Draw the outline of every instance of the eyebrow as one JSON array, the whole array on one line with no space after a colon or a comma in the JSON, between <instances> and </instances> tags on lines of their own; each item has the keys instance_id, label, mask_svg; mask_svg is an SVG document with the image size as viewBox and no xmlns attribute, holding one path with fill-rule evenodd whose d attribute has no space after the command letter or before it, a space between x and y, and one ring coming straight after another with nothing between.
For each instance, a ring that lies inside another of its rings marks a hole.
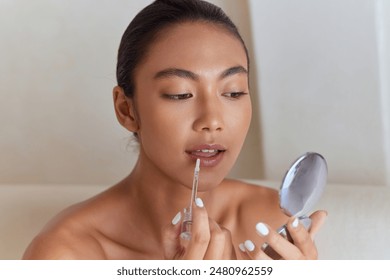
<instances>
[{"instance_id":1,"label":"eyebrow","mask_svg":"<svg viewBox=\"0 0 390 280\"><path fill-rule=\"evenodd\" d=\"M196 74L190 71L182 69L174 68L167 68L156 73L154 77L156 79L166 78L175 77L185 78L188 79L195 80L195 81L199 79L199 76Z\"/></svg>"},{"instance_id":2,"label":"eyebrow","mask_svg":"<svg viewBox=\"0 0 390 280\"><path fill-rule=\"evenodd\" d=\"M199 75L195 74L195 73L188 70L176 68L168 68L158 72L154 75L154 79L160 79L165 78L176 77L194 80L195 81L199 80ZM237 74L248 74L248 73L247 69L242 66L236 66L229 68L222 72L219 78L222 79Z\"/></svg>"},{"instance_id":3,"label":"eyebrow","mask_svg":"<svg viewBox=\"0 0 390 280\"><path fill-rule=\"evenodd\" d=\"M246 74L247 76L248 72L247 69L246 69L242 66L234 66L222 72L221 76L220 74L220 79L227 78L225 77L231 76L237 74Z\"/></svg>"}]
</instances>

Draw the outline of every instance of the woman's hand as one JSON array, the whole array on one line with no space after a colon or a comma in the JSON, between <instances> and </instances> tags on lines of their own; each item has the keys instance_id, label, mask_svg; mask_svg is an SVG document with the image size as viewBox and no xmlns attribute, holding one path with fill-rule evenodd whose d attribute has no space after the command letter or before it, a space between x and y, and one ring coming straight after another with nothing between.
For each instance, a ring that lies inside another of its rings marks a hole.
<instances>
[{"instance_id":1,"label":"woman's hand","mask_svg":"<svg viewBox=\"0 0 390 280\"><path fill-rule=\"evenodd\" d=\"M314 241L315 235L324 223L327 215L326 211L317 211L310 216L312 222L310 230L308 232L303 225L299 223L299 220L294 218L290 219L287 224L287 229L292 238L293 243L290 242L268 226L263 223L258 223L256 226L256 232L262 237L264 242L268 244L282 259L300 260L309 259L318 259L318 253ZM256 246L252 241L248 240L238 246L242 252L241 256L245 259L272 259L271 255L267 255L261 246Z\"/></svg>"},{"instance_id":2,"label":"woman's hand","mask_svg":"<svg viewBox=\"0 0 390 280\"><path fill-rule=\"evenodd\" d=\"M184 240L180 238L182 213L180 212L173 218L172 223L164 229L163 235L164 259L216 259L220 260L225 259L236 259L235 252L232 244L232 240L230 231L219 225L213 220L209 218L206 210L201 199L197 198L195 202L196 206L194 206L192 212L193 220L191 233L192 235L190 240Z\"/></svg>"}]
</instances>

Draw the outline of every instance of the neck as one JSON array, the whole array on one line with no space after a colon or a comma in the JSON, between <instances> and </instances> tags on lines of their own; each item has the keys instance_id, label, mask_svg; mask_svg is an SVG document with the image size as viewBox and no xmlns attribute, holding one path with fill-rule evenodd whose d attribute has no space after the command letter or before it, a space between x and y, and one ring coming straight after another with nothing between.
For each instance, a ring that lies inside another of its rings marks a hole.
<instances>
[{"instance_id":1,"label":"neck","mask_svg":"<svg viewBox=\"0 0 390 280\"><path fill-rule=\"evenodd\" d=\"M157 241L161 241L161 232L164 226L168 225L176 214L189 205L191 197L191 189L176 182L164 173L144 156L141 154L135 167L128 178L128 189L130 196L131 202L136 208L138 213L142 213L142 219L140 222L145 231L154 235Z\"/></svg>"}]
</instances>

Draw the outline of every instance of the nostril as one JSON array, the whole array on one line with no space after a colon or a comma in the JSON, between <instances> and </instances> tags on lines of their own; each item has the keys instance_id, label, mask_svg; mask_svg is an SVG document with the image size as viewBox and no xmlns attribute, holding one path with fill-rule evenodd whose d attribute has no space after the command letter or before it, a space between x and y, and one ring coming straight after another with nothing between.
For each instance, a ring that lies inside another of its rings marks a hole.
<instances>
[{"instance_id":1,"label":"nostril","mask_svg":"<svg viewBox=\"0 0 390 280\"><path fill-rule=\"evenodd\" d=\"M222 127L203 127L202 130L205 131L209 132L212 131L222 131Z\"/></svg>"},{"instance_id":2,"label":"nostril","mask_svg":"<svg viewBox=\"0 0 390 280\"><path fill-rule=\"evenodd\" d=\"M219 113L214 110L205 110L204 108L200 114L193 124L196 131L203 131L207 132L216 131L222 131L223 129L223 118L220 113Z\"/></svg>"},{"instance_id":3,"label":"nostril","mask_svg":"<svg viewBox=\"0 0 390 280\"><path fill-rule=\"evenodd\" d=\"M222 129L222 122L218 119L219 120L215 119L213 120L209 120L204 122L202 128L202 130L207 131L221 131Z\"/></svg>"}]
</instances>

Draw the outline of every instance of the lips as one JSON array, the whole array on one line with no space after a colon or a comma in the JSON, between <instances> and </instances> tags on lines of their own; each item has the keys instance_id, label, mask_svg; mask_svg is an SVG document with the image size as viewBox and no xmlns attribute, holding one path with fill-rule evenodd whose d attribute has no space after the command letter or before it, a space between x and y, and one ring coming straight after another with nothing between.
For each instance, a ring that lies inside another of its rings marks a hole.
<instances>
[{"instance_id":1,"label":"lips","mask_svg":"<svg viewBox=\"0 0 390 280\"><path fill-rule=\"evenodd\" d=\"M222 150L210 149L201 149L203 150L199 150L191 151L190 153L195 156L201 158L199 157L210 158L217 155Z\"/></svg>"},{"instance_id":2,"label":"lips","mask_svg":"<svg viewBox=\"0 0 390 280\"><path fill-rule=\"evenodd\" d=\"M188 150L186 150L186 152L194 162L198 157L200 160L200 165L204 167L213 167L217 165L222 160L224 153L227 149L223 146L218 144L211 144L213 145L205 144L201 144L203 145L199 145L195 146Z\"/></svg>"}]
</instances>

